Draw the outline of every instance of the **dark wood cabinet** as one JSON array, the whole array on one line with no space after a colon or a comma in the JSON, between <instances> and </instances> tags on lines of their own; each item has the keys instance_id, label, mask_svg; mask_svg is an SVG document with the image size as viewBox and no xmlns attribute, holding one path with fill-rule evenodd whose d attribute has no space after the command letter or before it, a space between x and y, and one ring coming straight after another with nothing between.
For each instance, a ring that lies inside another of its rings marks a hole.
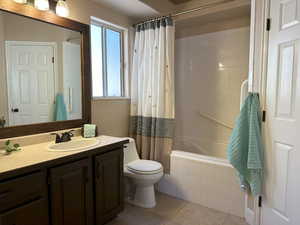
<instances>
[{"instance_id":1,"label":"dark wood cabinet","mask_svg":"<svg viewBox=\"0 0 300 225\"><path fill-rule=\"evenodd\" d=\"M0 182L0 213L11 209L18 205L22 205L33 200L41 198L47 198L47 187L46 174L41 172L36 172L29 174L2 182Z\"/></svg>"},{"instance_id":2,"label":"dark wood cabinet","mask_svg":"<svg viewBox=\"0 0 300 225\"><path fill-rule=\"evenodd\" d=\"M47 200L43 199L39 199L31 202L18 207L8 211L0 215L0 224L3 225L49 225L48 213Z\"/></svg>"},{"instance_id":3,"label":"dark wood cabinet","mask_svg":"<svg viewBox=\"0 0 300 225\"><path fill-rule=\"evenodd\" d=\"M101 155L96 156L95 161L95 195L96 225L100 225L104 224L116 216L119 212L123 210L123 149L120 149Z\"/></svg>"},{"instance_id":4,"label":"dark wood cabinet","mask_svg":"<svg viewBox=\"0 0 300 225\"><path fill-rule=\"evenodd\" d=\"M48 212L48 202L47 189L46 174L43 172L34 172L23 176L1 182L0 183L0 225L49 225Z\"/></svg>"},{"instance_id":5,"label":"dark wood cabinet","mask_svg":"<svg viewBox=\"0 0 300 225\"><path fill-rule=\"evenodd\" d=\"M85 159L54 168L50 169L50 193L51 211L51 215L52 225L88 225L92 224L92 209L91 205L92 187L91 167L92 165L89 159Z\"/></svg>"},{"instance_id":6,"label":"dark wood cabinet","mask_svg":"<svg viewBox=\"0 0 300 225\"><path fill-rule=\"evenodd\" d=\"M113 144L77 153L69 156L46 162L10 172L10 174L0 174L0 225L102 225L117 216L123 209L123 145L129 141L121 141Z\"/></svg>"}]
</instances>

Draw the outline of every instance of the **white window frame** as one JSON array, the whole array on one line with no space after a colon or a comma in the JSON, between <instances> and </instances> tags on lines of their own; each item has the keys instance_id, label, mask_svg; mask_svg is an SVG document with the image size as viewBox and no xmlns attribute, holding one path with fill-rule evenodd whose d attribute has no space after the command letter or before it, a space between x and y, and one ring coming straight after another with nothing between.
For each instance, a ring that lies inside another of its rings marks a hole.
<instances>
[{"instance_id":1,"label":"white window frame","mask_svg":"<svg viewBox=\"0 0 300 225\"><path fill-rule=\"evenodd\" d=\"M115 100L122 99L129 99L129 93L128 89L129 85L128 78L129 70L128 66L129 54L128 48L129 50L128 44L129 46L128 39L128 29L124 27L113 24L95 17L91 17L91 24L98 26L100 26L121 33L121 44L120 42L121 50L121 96L107 96L107 86L106 88L107 80L107 73L106 68L104 69L103 76L103 95L105 96L97 97L92 96L93 101L94 100L106 100L117 99ZM103 56L104 60L106 59L105 52L104 50L103 52ZM102 32L102 37L104 37L105 33L106 32ZM106 67L105 62L102 67Z\"/></svg>"}]
</instances>

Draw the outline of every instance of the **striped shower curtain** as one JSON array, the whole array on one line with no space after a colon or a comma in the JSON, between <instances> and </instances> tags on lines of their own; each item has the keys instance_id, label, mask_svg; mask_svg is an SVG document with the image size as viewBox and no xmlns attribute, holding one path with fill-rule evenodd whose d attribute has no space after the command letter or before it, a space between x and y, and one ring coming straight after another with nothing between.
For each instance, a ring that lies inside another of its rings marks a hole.
<instances>
[{"instance_id":1,"label":"striped shower curtain","mask_svg":"<svg viewBox=\"0 0 300 225\"><path fill-rule=\"evenodd\" d=\"M170 155L172 147L172 143L175 119L174 104L174 36L174 28L172 18L165 17L157 20L140 24L136 26L133 62L133 69L131 87L131 117L130 132L132 137L136 139L137 147L141 158L155 160L162 163L167 173L169 171L170 163Z\"/></svg>"}]
</instances>

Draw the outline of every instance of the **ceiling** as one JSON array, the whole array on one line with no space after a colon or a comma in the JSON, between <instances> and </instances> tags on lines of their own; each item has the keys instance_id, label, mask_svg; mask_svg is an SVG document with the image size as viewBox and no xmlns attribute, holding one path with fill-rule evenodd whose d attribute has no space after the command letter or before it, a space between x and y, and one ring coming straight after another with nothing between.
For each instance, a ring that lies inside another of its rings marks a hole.
<instances>
[{"instance_id":1,"label":"ceiling","mask_svg":"<svg viewBox=\"0 0 300 225\"><path fill-rule=\"evenodd\" d=\"M158 16L159 12L155 10L146 4L138 0L93 0L92 1L99 3L108 7L114 10L115 11L128 16L135 20L138 19L150 17Z\"/></svg>"},{"instance_id":2,"label":"ceiling","mask_svg":"<svg viewBox=\"0 0 300 225\"><path fill-rule=\"evenodd\" d=\"M197 25L198 26L214 22L234 19L246 17L250 18L251 14L251 10L250 5L244 5L239 7L233 8L231 8L221 11L209 13L202 15L195 16L188 18L176 21L176 27L179 28L192 27Z\"/></svg>"},{"instance_id":3,"label":"ceiling","mask_svg":"<svg viewBox=\"0 0 300 225\"><path fill-rule=\"evenodd\" d=\"M243 4L247 3L248 7L250 4L250 0L90 0L98 3L110 8L119 13L127 16L131 18L133 22L138 22L150 18L168 14L172 12L179 12L195 8L202 6L206 4L227 4L223 2L236 5ZM245 10L244 9L240 10L241 14L245 15ZM230 13L225 16L226 17L234 16ZM205 18L204 18L203 22L207 22ZM193 23L191 20L189 24ZM234 14L237 12L231 12ZM199 18L196 19L199 21Z\"/></svg>"},{"instance_id":4,"label":"ceiling","mask_svg":"<svg viewBox=\"0 0 300 225\"><path fill-rule=\"evenodd\" d=\"M170 0L172 3L176 4L180 4L185 3L190 1L192 0Z\"/></svg>"}]
</instances>

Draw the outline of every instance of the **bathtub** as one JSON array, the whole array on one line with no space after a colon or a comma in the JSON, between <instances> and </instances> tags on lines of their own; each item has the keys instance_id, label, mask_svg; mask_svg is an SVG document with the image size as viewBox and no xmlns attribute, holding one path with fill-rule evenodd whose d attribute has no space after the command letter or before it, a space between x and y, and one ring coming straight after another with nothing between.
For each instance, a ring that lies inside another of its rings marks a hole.
<instances>
[{"instance_id":1,"label":"bathtub","mask_svg":"<svg viewBox=\"0 0 300 225\"><path fill-rule=\"evenodd\" d=\"M157 187L159 191L184 200L195 203L214 209L237 216L244 217L245 209L245 194L241 191L236 174L233 168L226 159L217 158L198 154L175 150L171 154L170 174L165 174L164 178L159 183Z\"/></svg>"}]
</instances>

